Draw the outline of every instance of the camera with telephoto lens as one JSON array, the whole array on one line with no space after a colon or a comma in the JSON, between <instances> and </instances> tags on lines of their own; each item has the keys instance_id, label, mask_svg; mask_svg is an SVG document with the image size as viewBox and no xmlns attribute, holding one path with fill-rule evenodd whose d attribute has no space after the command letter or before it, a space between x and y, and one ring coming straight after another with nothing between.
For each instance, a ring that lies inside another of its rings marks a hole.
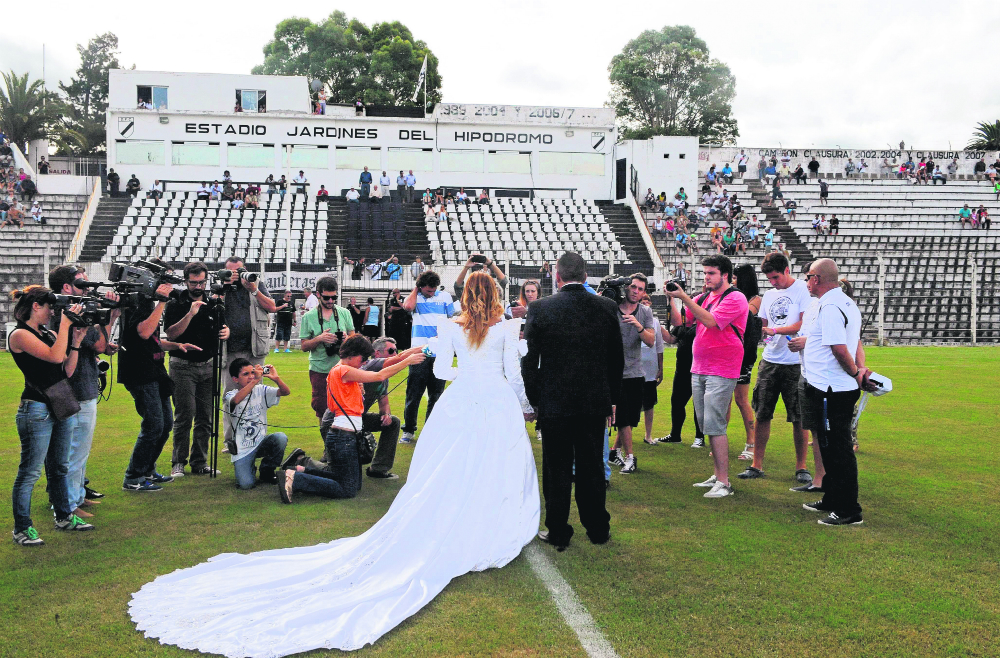
<instances>
[{"instance_id":1,"label":"camera with telephoto lens","mask_svg":"<svg viewBox=\"0 0 1000 658\"><path fill-rule=\"evenodd\" d=\"M53 299L50 304L53 310L62 309L64 317L68 319L74 327L89 327L95 325L110 325L112 308L116 308L118 304L104 298L88 295L82 296L72 295L52 294ZM73 304L81 304L84 308L77 314L68 310Z\"/></svg>"},{"instance_id":2,"label":"camera with telephoto lens","mask_svg":"<svg viewBox=\"0 0 1000 658\"><path fill-rule=\"evenodd\" d=\"M335 343L327 344L326 343L325 348L327 356L336 356L339 352L340 347L345 338L345 333L339 330L334 332L336 339Z\"/></svg>"},{"instance_id":3,"label":"camera with telephoto lens","mask_svg":"<svg viewBox=\"0 0 1000 658\"><path fill-rule=\"evenodd\" d=\"M672 279L664 284L665 290L673 292L679 289L685 289L685 284L683 280L679 279Z\"/></svg>"},{"instance_id":4,"label":"camera with telephoto lens","mask_svg":"<svg viewBox=\"0 0 1000 658\"><path fill-rule=\"evenodd\" d=\"M631 277L618 277L611 275L603 279L598 286L597 293L612 300L617 304L621 304L625 302L626 298L622 290L631 284Z\"/></svg>"},{"instance_id":5,"label":"camera with telephoto lens","mask_svg":"<svg viewBox=\"0 0 1000 658\"><path fill-rule=\"evenodd\" d=\"M168 273L167 267L144 261L138 261L134 264L113 263L109 270L109 280L116 289L129 289L145 297L163 301L168 299L157 294L155 289L164 284L176 285L184 283L184 278Z\"/></svg>"}]
</instances>

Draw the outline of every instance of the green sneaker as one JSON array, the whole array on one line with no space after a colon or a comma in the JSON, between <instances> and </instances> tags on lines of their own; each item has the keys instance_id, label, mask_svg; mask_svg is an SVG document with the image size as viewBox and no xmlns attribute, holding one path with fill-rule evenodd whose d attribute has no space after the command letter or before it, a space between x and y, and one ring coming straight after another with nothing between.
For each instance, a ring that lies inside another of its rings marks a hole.
<instances>
[{"instance_id":1,"label":"green sneaker","mask_svg":"<svg viewBox=\"0 0 1000 658\"><path fill-rule=\"evenodd\" d=\"M19 533L13 533L13 539L14 543L23 546L40 546L44 545L44 541L39 536L36 530L32 527L28 527L27 529Z\"/></svg>"},{"instance_id":2,"label":"green sneaker","mask_svg":"<svg viewBox=\"0 0 1000 658\"><path fill-rule=\"evenodd\" d=\"M61 521L57 520L55 522L55 527L57 530L70 531L86 531L93 530L94 526L85 522L80 518L74 514L69 517Z\"/></svg>"}]
</instances>

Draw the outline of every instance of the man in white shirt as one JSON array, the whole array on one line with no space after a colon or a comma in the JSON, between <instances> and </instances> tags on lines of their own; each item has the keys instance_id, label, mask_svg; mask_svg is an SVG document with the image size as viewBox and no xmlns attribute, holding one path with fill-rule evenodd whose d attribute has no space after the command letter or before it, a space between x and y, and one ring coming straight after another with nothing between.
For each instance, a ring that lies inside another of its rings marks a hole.
<instances>
[{"instance_id":1,"label":"man in white shirt","mask_svg":"<svg viewBox=\"0 0 1000 658\"><path fill-rule=\"evenodd\" d=\"M298 185L297 193L304 194L306 193L306 185L305 185L308 181L304 174L304 171L299 170L298 175L291 181Z\"/></svg>"},{"instance_id":2,"label":"man in white shirt","mask_svg":"<svg viewBox=\"0 0 1000 658\"><path fill-rule=\"evenodd\" d=\"M742 179L744 175L747 170L747 165L749 161L749 156L745 154L744 149L740 149L740 154L737 159L739 177Z\"/></svg>"},{"instance_id":3,"label":"man in white shirt","mask_svg":"<svg viewBox=\"0 0 1000 658\"><path fill-rule=\"evenodd\" d=\"M353 187L346 193L345 197L348 202L359 203L360 193Z\"/></svg>"},{"instance_id":4,"label":"man in white shirt","mask_svg":"<svg viewBox=\"0 0 1000 658\"><path fill-rule=\"evenodd\" d=\"M303 289L304 298L301 309L303 315L317 306L319 303L317 296L312 294L311 288L305 286Z\"/></svg>"},{"instance_id":5,"label":"man in white shirt","mask_svg":"<svg viewBox=\"0 0 1000 658\"><path fill-rule=\"evenodd\" d=\"M415 281L422 274L425 269L425 265L422 263L422 259L418 255L410 267L410 271L413 278Z\"/></svg>"},{"instance_id":6,"label":"man in white shirt","mask_svg":"<svg viewBox=\"0 0 1000 658\"><path fill-rule=\"evenodd\" d=\"M408 203L413 201L416 179L413 170L409 170L409 172L406 177L406 181L407 193L406 200Z\"/></svg>"},{"instance_id":7,"label":"man in white shirt","mask_svg":"<svg viewBox=\"0 0 1000 658\"><path fill-rule=\"evenodd\" d=\"M164 189L162 184L159 179L156 179L150 188L148 192L148 198L154 199L158 199L162 198L163 193Z\"/></svg>"},{"instance_id":8,"label":"man in white shirt","mask_svg":"<svg viewBox=\"0 0 1000 658\"><path fill-rule=\"evenodd\" d=\"M399 202L403 202L407 200L406 197L406 178L403 171L401 170L396 180L397 193Z\"/></svg>"},{"instance_id":9,"label":"man in white shirt","mask_svg":"<svg viewBox=\"0 0 1000 658\"><path fill-rule=\"evenodd\" d=\"M806 510L830 514L818 522L824 526L857 525L862 523L862 509L858 502L857 462L851 442L851 426L855 404L860 396L860 388L870 386L867 381L870 370L858 366L855 361L861 330L861 314L855 303L840 289L838 268L832 259L819 259L812 264L807 275L807 285L811 294L819 298L818 311L815 322L810 323L804 336L793 339L789 346L794 350L803 349L803 369L806 383L802 409L808 427L813 429L826 471L823 481L824 496L822 500L803 506Z\"/></svg>"},{"instance_id":10,"label":"man in white shirt","mask_svg":"<svg viewBox=\"0 0 1000 658\"><path fill-rule=\"evenodd\" d=\"M383 193L387 196L392 182L391 178L388 176L386 171L383 171L381 176L379 180L379 184L383 191Z\"/></svg>"},{"instance_id":11,"label":"man in white shirt","mask_svg":"<svg viewBox=\"0 0 1000 658\"><path fill-rule=\"evenodd\" d=\"M786 420L792 424L793 438L796 456L796 481L807 486L813 479L806 466L807 442L799 414L798 385L801 370L798 356L788 349L788 340L797 334L801 326L803 313L811 298L806 283L791 276L788 259L781 252L766 255L760 268L772 286L763 296L758 315L762 322L764 339L766 343L753 392L753 406L756 419L752 465L737 476L744 480L764 477L763 462L776 404L780 395L786 410Z\"/></svg>"}]
</instances>

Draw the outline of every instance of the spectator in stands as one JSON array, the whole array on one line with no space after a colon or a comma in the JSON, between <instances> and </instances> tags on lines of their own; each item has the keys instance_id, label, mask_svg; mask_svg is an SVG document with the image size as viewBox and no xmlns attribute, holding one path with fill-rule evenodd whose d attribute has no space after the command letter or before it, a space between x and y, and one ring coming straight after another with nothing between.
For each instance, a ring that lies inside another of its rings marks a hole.
<instances>
[{"instance_id":1,"label":"spectator in stands","mask_svg":"<svg viewBox=\"0 0 1000 658\"><path fill-rule=\"evenodd\" d=\"M155 179L154 182L149 189L147 193L147 198L157 200L162 198L164 190L163 183L159 179Z\"/></svg>"},{"instance_id":2,"label":"spectator in stands","mask_svg":"<svg viewBox=\"0 0 1000 658\"><path fill-rule=\"evenodd\" d=\"M863 157L857 165L857 172L859 175L868 170L868 166Z\"/></svg>"},{"instance_id":3,"label":"spectator in stands","mask_svg":"<svg viewBox=\"0 0 1000 658\"><path fill-rule=\"evenodd\" d=\"M30 175L26 175L24 179L21 182L20 192L22 201L31 201L38 191L35 184L32 180Z\"/></svg>"},{"instance_id":4,"label":"spectator in stands","mask_svg":"<svg viewBox=\"0 0 1000 658\"><path fill-rule=\"evenodd\" d=\"M210 194L212 200L222 200L222 195L223 189L218 181L214 181L210 188Z\"/></svg>"},{"instance_id":5,"label":"spectator in stands","mask_svg":"<svg viewBox=\"0 0 1000 658\"><path fill-rule=\"evenodd\" d=\"M396 179L397 194L401 203L407 201L406 186L406 178L403 171L399 170L399 175Z\"/></svg>"},{"instance_id":6,"label":"spectator in stands","mask_svg":"<svg viewBox=\"0 0 1000 658\"><path fill-rule=\"evenodd\" d=\"M712 164L708 170L705 175L705 180L707 185L715 185L717 182L716 165Z\"/></svg>"},{"instance_id":7,"label":"spectator in stands","mask_svg":"<svg viewBox=\"0 0 1000 658\"><path fill-rule=\"evenodd\" d=\"M9 225L12 226L17 223L20 229L24 229L24 220L25 214L22 206L12 199L7 203L8 207L5 220L0 225L0 229Z\"/></svg>"},{"instance_id":8,"label":"spectator in stands","mask_svg":"<svg viewBox=\"0 0 1000 658\"><path fill-rule=\"evenodd\" d=\"M46 159L46 156L42 155L37 165L38 175L45 175L49 173L49 164Z\"/></svg>"},{"instance_id":9,"label":"spectator in stands","mask_svg":"<svg viewBox=\"0 0 1000 658\"><path fill-rule=\"evenodd\" d=\"M432 205L425 205L424 208L424 216L425 220L436 220L437 215L436 214L435 207Z\"/></svg>"},{"instance_id":10,"label":"spectator in stands","mask_svg":"<svg viewBox=\"0 0 1000 658\"><path fill-rule=\"evenodd\" d=\"M970 227L974 227L973 222L974 221L972 211L966 203L963 208L959 212L959 216L961 223L961 227L964 228L967 221L970 223Z\"/></svg>"},{"instance_id":11,"label":"spectator in stands","mask_svg":"<svg viewBox=\"0 0 1000 658\"><path fill-rule=\"evenodd\" d=\"M941 170L939 166L935 168L932 177L932 181L935 186L939 181L943 184L947 184L947 177Z\"/></svg>"},{"instance_id":12,"label":"spectator in stands","mask_svg":"<svg viewBox=\"0 0 1000 658\"><path fill-rule=\"evenodd\" d=\"M45 219L42 215L42 210L40 205L37 200L33 202L32 207L30 213L31 217L35 224L41 225L45 225L46 223ZM980 206L980 210L985 212L982 206Z\"/></svg>"},{"instance_id":13,"label":"spectator in stands","mask_svg":"<svg viewBox=\"0 0 1000 658\"><path fill-rule=\"evenodd\" d=\"M989 229L991 226L991 220L987 209L982 205L980 205L976 212L976 217L979 229Z\"/></svg>"},{"instance_id":14,"label":"spectator in stands","mask_svg":"<svg viewBox=\"0 0 1000 658\"><path fill-rule=\"evenodd\" d=\"M652 234L654 239L658 237L662 239L666 239L667 235L666 223L662 216L654 220L652 228Z\"/></svg>"},{"instance_id":15,"label":"spectator in stands","mask_svg":"<svg viewBox=\"0 0 1000 658\"><path fill-rule=\"evenodd\" d=\"M360 195L357 190L352 186L349 191L346 193L345 198L348 203L359 203Z\"/></svg>"},{"instance_id":16,"label":"spectator in stands","mask_svg":"<svg viewBox=\"0 0 1000 658\"><path fill-rule=\"evenodd\" d=\"M210 198L211 194L210 190L206 182L202 182L200 188L196 192L197 200L204 200L206 201Z\"/></svg>"},{"instance_id":17,"label":"spectator in stands","mask_svg":"<svg viewBox=\"0 0 1000 658\"><path fill-rule=\"evenodd\" d=\"M768 227L768 230L764 236L764 246L766 251L771 251L774 245L774 235L773 228Z\"/></svg>"},{"instance_id":18,"label":"spectator in stands","mask_svg":"<svg viewBox=\"0 0 1000 658\"><path fill-rule=\"evenodd\" d=\"M884 177L889 176L893 170L893 166L889 162L887 158L883 158L883 161L880 166L880 175Z\"/></svg>"},{"instance_id":19,"label":"spectator in stands","mask_svg":"<svg viewBox=\"0 0 1000 658\"><path fill-rule=\"evenodd\" d=\"M244 200L241 195L240 197L234 198L231 203L231 208L234 210L242 210L246 204ZM241 214L242 217L242 211Z\"/></svg>"},{"instance_id":20,"label":"spectator in stands","mask_svg":"<svg viewBox=\"0 0 1000 658\"><path fill-rule=\"evenodd\" d=\"M689 231L688 236L687 242L689 253L694 254L700 253L698 241L698 237L696 231L696 227L692 226Z\"/></svg>"},{"instance_id":21,"label":"spectator in stands","mask_svg":"<svg viewBox=\"0 0 1000 658\"><path fill-rule=\"evenodd\" d=\"M318 94L319 112L320 115L325 115L325 113L327 102L327 94L324 87L319 90Z\"/></svg>"},{"instance_id":22,"label":"spectator in stands","mask_svg":"<svg viewBox=\"0 0 1000 658\"><path fill-rule=\"evenodd\" d=\"M456 203L464 203L468 208L469 204L469 197L462 187L458 192L455 199Z\"/></svg>"},{"instance_id":23,"label":"spectator in stands","mask_svg":"<svg viewBox=\"0 0 1000 658\"><path fill-rule=\"evenodd\" d=\"M801 164L798 164L797 167L793 173L793 177L797 185L798 184L803 184L807 183L807 177L805 172Z\"/></svg>"},{"instance_id":24,"label":"spectator in stands","mask_svg":"<svg viewBox=\"0 0 1000 658\"><path fill-rule=\"evenodd\" d=\"M7 217L13 203L13 199L5 194L0 194L0 228L1 228L7 225Z\"/></svg>"},{"instance_id":25,"label":"spectator in stands","mask_svg":"<svg viewBox=\"0 0 1000 658\"><path fill-rule=\"evenodd\" d=\"M434 194L427 187L421 197L421 202L427 207L432 207L434 204Z\"/></svg>"},{"instance_id":26,"label":"spectator in stands","mask_svg":"<svg viewBox=\"0 0 1000 658\"><path fill-rule=\"evenodd\" d=\"M730 256L735 255L736 249L736 237L731 227L725 231L722 237L723 249L723 253Z\"/></svg>"},{"instance_id":27,"label":"spectator in stands","mask_svg":"<svg viewBox=\"0 0 1000 658\"><path fill-rule=\"evenodd\" d=\"M997 169L992 164L987 167L985 174L990 183L991 186L996 183L997 177Z\"/></svg>"},{"instance_id":28,"label":"spectator in stands","mask_svg":"<svg viewBox=\"0 0 1000 658\"><path fill-rule=\"evenodd\" d=\"M829 221L829 234L834 235L839 235L839 219L834 213Z\"/></svg>"},{"instance_id":29,"label":"spectator in stands","mask_svg":"<svg viewBox=\"0 0 1000 658\"><path fill-rule=\"evenodd\" d=\"M980 160L975 164L974 169L974 173L976 176L977 181L980 176L984 175L986 171L986 164L984 158L980 158Z\"/></svg>"},{"instance_id":30,"label":"spectator in stands","mask_svg":"<svg viewBox=\"0 0 1000 658\"><path fill-rule=\"evenodd\" d=\"M229 170L224 170L222 179L223 183L230 183L232 182L232 178L231 174Z\"/></svg>"},{"instance_id":31,"label":"spectator in stands","mask_svg":"<svg viewBox=\"0 0 1000 658\"><path fill-rule=\"evenodd\" d=\"M656 208L656 197L651 188L648 188L647 193L645 197L645 201L644 205L645 209L651 211Z\"/></svg>"},{"instance_id":32,"label":"spectator in stands","mask_svg":"<svg viewBox=\"0 0 1000 658\"><path fill-rule=\"evenodd\" d=\"M723 181L728 184L732 184L733 180L733 172L731 168L729 163L726 163L723 168L721 174Z\"/></svg>"},{"instance_id":33,"label":"spectator in stands","mask_svg":"<svg viewBox=\"0 0 1000 658\"><path fill-rule=\"evenodd\" d=\"M421 257L417 256L414 261L410 266L410 272L413 279L415 280L424 272L425 266L422 261Z\"/></svg>"},{"instance_id":34,"label":"spectator in stands","mask_svg":"<svg viewBox=\"0 0 1000 658\"><path fill-rule=\"evenodd\" d=\"M402 269L397 256L393 255L385 264L384 270L385 268L386 277L390 280L400 280Z\"/></svg>"},{"instance_id":35,"label":"spectator in stands","mask_svg":"<svg viewBox=\"0 0 1000 658\"><path fill-rule=\"evenodd\" d=\"M383 190L383 194L388 197L392 181L390 177L388 176L386 171L383 171L379 179L379 184Z\"/></svg>"},{"instance_id":36,"label":"spectator in stands","mask_svg":"<svg viewBox=\"0 0 1000 658\"><path fill-rule=\"evenodd\" d=\"M437 215L437 220L440 222L447 222L448 216L447 211L443 203L439 207L440 209Z\"/></svg>"},{"instance_id":37,"label":"spectator in stands","mask_svg":"<svg viewBox=\"0 0 1000 658\"><path fill-rule=\"evenodd\" d=\"M998 181L998 182L994 184L994 191L996 195L996 200L1000 202L1000 181Z\"/></svg>"},{"instance_id":38,"label":"spectator in stands","mask_svg":"<svg viewBox=\"0 0 1000 658\"><path fill-rule=\"evenodd\" d=\"M925 183L931 179L936 168L936 164L930 156L926 162L925 171Z\"/></svg>"},{"instance_id":39,"label":"spectator in stands","mask_svg":"<svg viewBox=\"0 0 1000 658\"><path fill-rule=\"evenodd\" d=\"M791 220L796 218L797 203L794 199L789 199L783 204L787 214Z\"/></svg>"},{"instance_id":40,"label":"spectator in stands","mask_svg":"<svg viewBox=\"0 0 1000 658\"><path fill-rule=\"evenodd\" d=\"M780 177L776 176L773 183L772 188L772 197L771 201L772 207L778 199L784 199L783 194L780 188Z\"/></svg>"},{"instance_id":41,"label":"spectator in stands","mask_svg":"<svg viewBox=\"0 0 1000 658\"><path fill-rule=\"evenodd\" d=\"M686 254L691 252L688 243L688 234L682 231L677 231L675 235L675 248L678 253Z\"/></svg>"},{"instance_id":42,"label":"spectator in stands","mask_svg":"<svg viewBox=\"0 0 1000 658\"><path fill-rule=\"evenodd\" d=\"M317 201L326 201L329 195L329 191L325 187L325 185L321 185L319 190L318 190L316 195Z\"/></svg>"},{"instance_id":43,"label":"spectator in stands","mask_svg":"<svg viewBox=\"0 0 1000 658\"><path fill-rule=\"evenodd\" d=\"M309 182L304 173L304 171L300 170L297 175L292 182L297 185L296 193L306 195L306 184Z\"/></svg>"},{"instance_id":44,"label":"spectator in stands","mask_svg":"<svg viewBox=\"0 0 1000 658\"><path fill-rule=\"evenodd\" d=\"M277 185L274 179L274 174L269 174L265 180L265 184L267 185L267 192L269 199L277 190Z\"/></svg>"},{"instance_id":45,"label":"spectator in stands","mask_svg":"<svg viewBox=\"0 0 1000 658\"><path fill-rule=\"evenodd\" d=\"M0 141L0 167L5 167L10 166L13 161L13 151L9 144L9 140L4 139Z\"/></svg>"},{"instance_id":46,"label":"spectator in stands","mask_svg":"<svg viewBox=\"0 0 1000 658\"><path fill-rule=\"evenodd\" d=\"M434 200L435 204L444 206L446 200L445 193L443 189L439 187L434 194Z\"/></svg>"},{"instance_id":47,"label":"spectator in stands","mask_svg":"<svg viewBox=\"0 0 1000 658\"><path fill-rule=\"evenodd\" d=\"M845 178L851 177L856 171L856 166L852 159L848 157L848 160L844 168L845 174Z\"/></svg>"},{"instance_id":48,"label":"spectator in stands","mask_svg":"<svg viewBox=\"0 0 1000 658\"><path fill-rule=\"evenodd\" d=\"M365 107L363 102L360 98L355 101L355 106L356 116L360 116L364 115L364 111Z\"/></svg>"},{"instance_id":49,"label":"spectator in stands","mask_svg":"<svg viewBox=\"0 0 1000 658\"><path fill-rule=\"evenodd\" d=\"M745 152L742 148L739 155L736 160L737 162L739 178L742 180L744 177L747 170L747 166L750 158Z\"/></svg>"},{"instance_id":50,"label":"spectator in stands","mask_svg":"<svg viewBox=\"0 0 1000 658\"><path fill-rule=\"evenodd\" d=\"M360 194L361 198L368 198L370 194L370 189L372 182L372 176L368 169L367 165L359 176Z\"/></svg>"},{"instance_id":51,"label":"spectator in stands","mask_svg":"<svg viewBox=\"0 0 1000 658\"><path fill-rule=\"evenodd\" d=\"M415 190L416 178L412 170L409 170L407 176L405 177L406 185L406 203L412 203L414 198Z\"/></svg>"},{"instance_id":52,"label":"spectator in stands","mask_svg":"<svg viewBox=\"0 0 1000 658\"><path fill-rule=\"evenodd\" d=\"M957 158L954 158L947 166L947 172L949 176L954 176L957 172L959 166Z\"/></svg>"},{"instance_id":53,"label":"spectator in stands","mask_svg":"<svg viewBox=\"0 0 1000 658\"><path fill-rule=\"evenodd\" d=\"M383 188L377 184L372 186L372 190L369 198L371 202L376 204L381 203L383 196Z\"/></svg>"},{"instance_id":54,"label":"spectator in stands","mask_svg":"<svg viewBox=\"0 0 1000 658\"><path fill-rule=\"evenodd\" d=\"M816 234L822 234L821 223L825 219L825 215L815 214L814 213L812 221L812 228Z\"/></svg>"},{"instance_id":55,"label":"spectator in stands","mask_svg":"<svg viewBox=\"0 0 1000 658\"><path fill-rule=\"evenodd\" d=\"M787 163L783 162L781 166L778 171L778 178L783 180L787 183L791 183L792 177L792 173Z\"/></svg>"},{"instance_id":56,"label":"spectator in stands","mask_svg":"<svg viewBox=\"0 0 1000 658\"><path fill-rule=\"evenodd\" d=\"M259 209L259 203L258 188L249 186L244 197L244 202L247 209Z\"/></svg>"},{"instance_id":57,"label":"spectator in stands","mask_svg":"<svg viewBox=\"0 0 1000 658\"><path fill-rule=\"evenodd\" d=\"M711 244L716 250L718 254L723 254L723 236L721 230L717 230L713 228L710 234L711 236Z\"/></svg>"},{"instance_id":58,"label":"spectator in stands","mask_svg":"<svg viewBox=\"0 0 1000 658\"><path fill-rule=\"evenodd\" d=\"M757 165L758 177L761 181L765 181L765 174L768 164L768 163L764 156L762 155L760 160Z\"/></svg>"},{"instance_id":59,"label":"spectator in stands","mask_svg":"<svg viewBox=\"0 0 1000 658\"><path fill-rule=\"evenodd\" d=\"M238 183L233 193L233 197L234 201L245 201L245 191L241 184Z\"/></svg>"},{"instance_id":60,"label":"spectator in stands","mask_svg":"<svg viewBox=\"0 0 1000 658\"><path fill-rule=\"evenodd\" d=\"M279 195L283 198L285 195L287 190L288 182L285 175L281 175L278 184Z\"/></svg>"},{"instance_id":61,"label":"spectator in stands","mask_svg":"<svg viewBox=\"0 0 1000 658\"><path fill-rule=\"evenodd\" d=\"M130 179L127 181L125 190L127 194L134 198L136 197L141 188L141 185L139 180L134 173L132 174Z\"/></svg>"},{"instance_id":62,"label":"spectator in stands","mask_svg":"<svg viewBox=\"0 0 1000 658\"><path fill-rule=\"evenodd\" d=\"M235 197L236 190L232 183L232 180L224 182L220 195L220 199L224 201L232 201Z\"/></svg>"},{"instance_id":63,"label":"spectator in stands","mask_svg":"<svg viewBox=\"0 0 1000 658\"><path fill-rule=\"evenodd\" d=\"M820 195L820 205L824 206L828 205L829 185L825 179L819 180Z\"/></svg>"}]
</instances>

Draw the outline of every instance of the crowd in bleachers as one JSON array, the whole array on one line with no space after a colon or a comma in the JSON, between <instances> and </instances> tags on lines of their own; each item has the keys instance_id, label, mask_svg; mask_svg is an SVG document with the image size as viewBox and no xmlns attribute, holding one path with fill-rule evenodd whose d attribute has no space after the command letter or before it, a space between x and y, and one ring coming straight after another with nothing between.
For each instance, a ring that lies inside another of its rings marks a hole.
<instances>
[{"instance_id":1,"label":"crowd in bleachers","mask_svg":"<svg viewBox=\"0 0 1000 658\"><path fill-rule=\"evenodd\" d=\"M37 188L30 174L26 173L22 167L15 171L12 164L13 160L12 150L7 140L0 140L0 228L16 225L23 230L25 219L29 218L36 224L46 224L40 203L34 199L37 193ZM24 205L30 202L30 206Z\"/></svg>"}]
</instances>

